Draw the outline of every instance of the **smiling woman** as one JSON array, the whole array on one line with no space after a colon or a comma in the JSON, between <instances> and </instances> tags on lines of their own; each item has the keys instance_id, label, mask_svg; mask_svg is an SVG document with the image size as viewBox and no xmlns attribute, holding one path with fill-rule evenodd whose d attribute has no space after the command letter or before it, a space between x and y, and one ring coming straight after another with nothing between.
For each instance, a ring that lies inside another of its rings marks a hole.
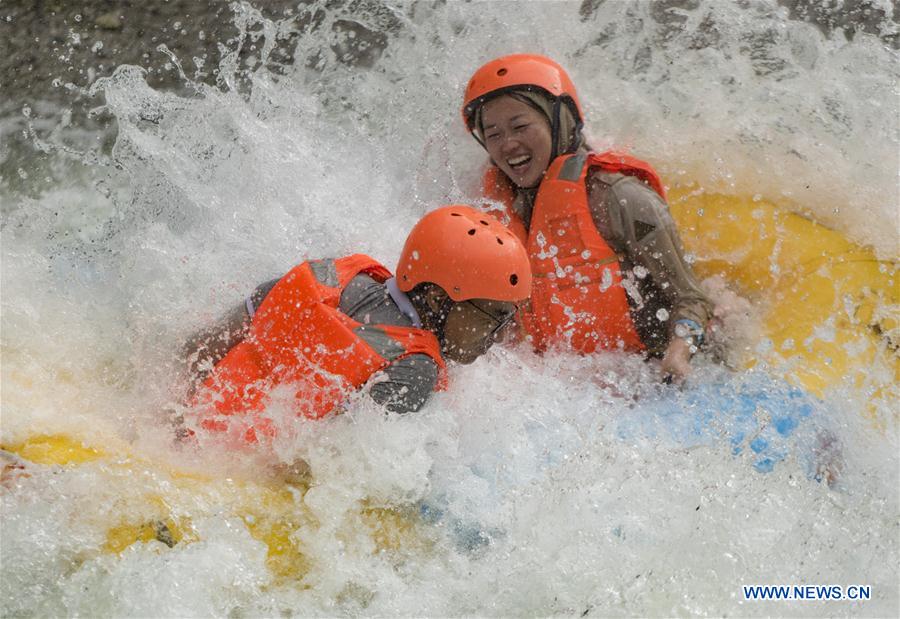
<instances>
[{"instance_id":1,"label":"smiling woman","mask_svg":"<svg viewBox=\"0 0 900 619\"><path fill-rule=\"evenodd\" d=\"M484 104L481 116L481 129L486 148L493 162L519 187L531 188L539 184L550 162L552 145L551 128L547 117L524 97L514 93L491 100Z\"/></svg>"},{"instance_id":2,"label":"smiling woman","mask_svg":"<svg viewBox=\"0 0 900 619\"><path fill-rule=\"evenodd\" d=\"M690 373L690 359L701 344L713 308L684 259L680 238L665 202L665 192L660 179L648 164L619 153L594 153L585 145L581 130L584 120L575 86L561 65L538 55L518 54L495 59L478 69L467 85L462 113L470 131L489 154L493 167L486 173L484 187L486 195L504 204L511 228L527 246L536 282L529 309L521 319L537 350L560 346L585 354L606 350L625 350L661 357L663 378L681 381Z\"/></svg>"}]
</instances>

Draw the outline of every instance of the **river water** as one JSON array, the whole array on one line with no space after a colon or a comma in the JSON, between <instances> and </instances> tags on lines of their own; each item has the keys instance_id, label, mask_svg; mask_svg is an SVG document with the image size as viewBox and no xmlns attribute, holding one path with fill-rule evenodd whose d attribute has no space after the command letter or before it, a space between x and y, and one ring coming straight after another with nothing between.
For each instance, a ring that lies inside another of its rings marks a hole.
<instances>
[{"instance_id":1,"label":"river water","mask_svg":"<svg viewBox=\"0 0 900 619\"><path fill-rule=\"evenodd\" d=\"M2 183L2 429L4 445L37 434L68 434L117 456L76 467L34 467L3 492L2 616L614 615L897 616L900 515L896 403L871 415L864 395L839 386L811 404L816 424L839 436L847 464L835 489L810 479L800 445L767 473L759 473L747 451L734 455L726 438L694 444L622 433L620 418L654 414L661 398L685 402L657 385L653 368L636 359L536 357L520 347L497 348L471 366L452 369L452 386L416 415L386 418L361 396L342 417L304 425L276 445L275 460L308 460L315 486L287 500L316 520L291 530L308 563L286 577L274 575L246 520L248 492L229 485L261 474L220 454L188 454L172 449L165 411L177 407L185 384L177 362L180 343L243 299L255 287L305 258L365 252L392 266L412 221L438 204L472 199L485 155L466 134L459 117L460 94L473 69L496 55L524 50L547 54L567 67L580 90L592 145L621 145L652 161L669 184L689 179L721 193L760 196L788 204L892 261L898 258L898 53L873 33L824 33L773 2L479 2L313 5L305 29L292 35L245 4L234 9L241 40L228 42L215 87L193 81L193 59L171 58L186 74L178 93L152 89L138 68L122 66L92 85L104 102L84 121L62 109L37 100L0 118L4 137L27 135L27 148L0 150L16 173ZM168 513L189 517L196 539L168 546L158 541L138 542L117 553L98 550L114 524L154 517L162 500ZM740 587L753 584L869 585L870 601L746 601ZM378 547L359 516L362 504L386 508L418 524L395 548ZM700 359L694 386L782 394L756 371L732 372ZM272 66L272 48L293 45L294 64ZM198 469L216 481L189 483L170 468ZM348 63L344 55L374 45L364 62ZM882 35L897 31L895 21L885 17ZM113 119L114 133L95 128Z\"/></svg>"}]
</instances>

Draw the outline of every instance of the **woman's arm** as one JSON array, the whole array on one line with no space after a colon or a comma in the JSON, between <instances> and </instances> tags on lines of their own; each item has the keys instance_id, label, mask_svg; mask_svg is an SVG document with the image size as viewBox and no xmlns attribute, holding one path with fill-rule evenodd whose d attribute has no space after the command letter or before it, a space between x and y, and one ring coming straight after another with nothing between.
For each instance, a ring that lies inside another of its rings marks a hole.
<instances>
[{"instance_id":1,"label":"woman's arm","mask_svg":"<svg viewBox=\"0 0 900 619\"><path fill-rule=\"evenodd\" d=\"M713 304L702 290L686 259L676 225L666 205L657 193L634 177L602 174L594 175L590 188L590 199L595 220L601 233L617 251L623 251L634 267L636 277L650 277L657 292L665 299L669 308L667 322L668 342L663 359L663 369L677 378L683 377L689 369L687 365L693 348L699 345L707 323L712 316Z\"/></svg>"},{"instance_id":2,"label":"woman's arm","mask_svg":"<svg viewBox=\"0 0 900 619\"><path fill-rule=\"evenodd\" d=\"M661 294L671 302L669 337L674 334L674 325L680 320L691 320L703 330L712 315L712 303L702 290L690 266L685 259L683 247L676 225L665 203L654 191L636 179L630 178L617 183L612 187L613 203L618 206L623 229L626 253L634 265L643 266L660 290Z\"/></svg>"}]
</instances>

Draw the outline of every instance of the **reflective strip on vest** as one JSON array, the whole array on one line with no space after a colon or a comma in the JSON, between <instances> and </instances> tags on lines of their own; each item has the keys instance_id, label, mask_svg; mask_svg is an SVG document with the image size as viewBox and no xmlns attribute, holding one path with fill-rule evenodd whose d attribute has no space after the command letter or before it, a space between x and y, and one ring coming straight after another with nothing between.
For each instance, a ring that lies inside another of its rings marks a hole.
<instances>
[{"instance_id":1,"label":"reflective strip on vest","mask_svg":"<svg viewBox=\"0 0 900 619\"><path fill-rule=\"evenodd\" d=\"M406 352L405 348L396 340L390 337L382 328L372 325L361 325L353 329L353 332L370 346L379 355L389 361L393 361Z\"/></svg>"},{"instance_id":2,"label":"reflective strip on vest","mask_svg":"<svg viewBox=\"0 0 900 619\"><path fill-rule=\"evenodd\" d=\"M566 181L575 182L579 180L584 166L587 155L584 153L580 153L567 159L564 163L558 176L558 179Z\"/></svg>"},{"instance_id":3,"label":"reflective strip on vest","mask_svg":"<svg viewBox=\"0 0 900 619\"><path fill-rule=\"evenodd\" d=\"M339 284L339 279L334 259L323 259L321 260L310 260L308 263L316 279L322 284L329 287L337 287Z\"/></svg>"}]
</instances>

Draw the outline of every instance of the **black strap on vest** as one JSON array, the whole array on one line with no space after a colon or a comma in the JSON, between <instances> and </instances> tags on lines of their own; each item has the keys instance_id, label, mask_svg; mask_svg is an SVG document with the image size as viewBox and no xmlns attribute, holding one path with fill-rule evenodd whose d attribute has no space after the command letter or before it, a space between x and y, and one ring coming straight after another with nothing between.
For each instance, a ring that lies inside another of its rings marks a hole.
<instances>
[{"instance_id":1,"label":"black strap on vest","mask_svg":"<svg viewBox=\"0 0 900 619\"><path fill-rule=\"evenodd\" d=\"M553 161L559 154L559 146L560 138L559 134L560 128L560 100L558 97L554 99L551 123L551 127L552 145L550 161Z\"/></svg>"}]
</instances>

